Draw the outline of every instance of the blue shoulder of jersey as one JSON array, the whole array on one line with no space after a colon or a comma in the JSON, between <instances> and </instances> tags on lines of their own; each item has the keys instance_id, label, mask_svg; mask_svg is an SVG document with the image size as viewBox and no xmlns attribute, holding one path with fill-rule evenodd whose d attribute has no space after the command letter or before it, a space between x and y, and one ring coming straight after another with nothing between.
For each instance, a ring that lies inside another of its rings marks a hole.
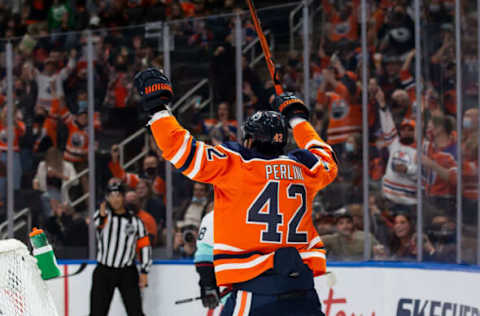
<instances>
[{"instance_id":1,"label":"blue shoulder of jersey","mask_svg":"<svg viewBox=\"0 0 480 316\"><path fill-rule=\"evenodd\" d=\"M314 154L309 151L305 149L296 149L289 152L288 155L289 158L302 164L306 166L310 169L317 163L318 163L318 158Z\"/></svg>"}]
</instances>

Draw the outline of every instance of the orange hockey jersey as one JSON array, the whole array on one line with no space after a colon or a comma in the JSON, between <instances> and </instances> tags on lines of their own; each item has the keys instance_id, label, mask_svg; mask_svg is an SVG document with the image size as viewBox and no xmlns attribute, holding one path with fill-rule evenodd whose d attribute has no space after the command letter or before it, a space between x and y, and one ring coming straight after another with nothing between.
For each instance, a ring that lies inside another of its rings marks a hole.
<instances>
[{"instance_id":1,"label":"orange hockey jersey","mask_svg":"<svg viewBox=\"0 0 480 316\"><path fill-rule=\"evenodd\" d=\"M214 185L214 264L218 286L242 282L252 279L273 267L275 250L284 247L296 247L304 261L317 277L326 271L326 260L322 242L312 223L312 205L315 194L335 179L337 172L337 168L331 147L322 141L310 124L305 121L294 127L293 133L299 149L274 159L266 159L236 143L230 142L215 146L211 146L196 140L166 111L161 111L152 118L150 125L153 135L165 158L188 177L195 181L210 183Z\"/></svg>"},{"instance_id":2,"label":"orange hockey jersey","mask_svg":"<svg viewBox=\"0 0 480 316\"><path fill-rule=\"evenodd\" d=\"M317 94L317 102L327 108L329 113L329 121L327 131L327 142L332 145L342 143L346 141L350 135L357 133L361 133L361 127L362 119L361 106L357 104L348 102L345 97L335 92L324 92L319 90Z\"/></svg>"},{"instance_id":3,"label":"orange hockey jersey","mask_svg":"<svg viewBox=\"0 0 480 316\"><path fill-rule=\"evenodd\" d=\"M356 0L353 1L352 11L350 16L345 20L343 20L332 4L327 0L323 0L323 6L328 17L328 21L329 23L327 27L327 33L330 41L335 42L341 41L342 39L346 39L350 41L354 41L358 40L359 32L359 23L357 15L359 11L360 5L360 1Z\"/></svg>"}]
</instances>

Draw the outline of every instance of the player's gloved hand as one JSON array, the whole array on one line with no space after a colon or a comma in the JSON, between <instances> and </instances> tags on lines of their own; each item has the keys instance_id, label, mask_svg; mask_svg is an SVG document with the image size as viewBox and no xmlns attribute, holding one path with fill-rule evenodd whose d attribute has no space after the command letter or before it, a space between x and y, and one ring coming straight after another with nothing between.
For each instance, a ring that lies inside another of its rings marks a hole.
<instances>
[{"instance_id":1,"label":"player's gloved hand","mask_svg":"<svg viewBox=\"0 0 480 316\"><path fill-rule=\"evenodd\" d=\"M169 79L160 71L154 68L150 68L136 74L134 78L134 83L138 92L141 97L143 109L145 112L152 115L157 112L166 109L166 105L173 99L173 91Z\"/></svg>"},{"instance_id":2,"label":"player's gloved hand","mask_svg":"<svg viewBox=\"0 0 480 316\"><path fill-rule=\"evenodd\" d=\"M220 301L219 288L215 286L216 287L208 286L203 286L205 287L201 287L201 295L202 303L204 307L210 309L214 309L219 305Z\"/></svg>"},{"instance_id":3,"label":"player's gloved hand","mask_svg":"<svg viewBox=\"0 0 480 316\"><path fill-rule=\"evenodd\" d=\"M275 98L272 105L274 109L282 113L285 117L288 123L292 118L299 117L308 120L309 116L309 110L305 105L303 101L290 92L286 92L276 97Z\"/></svg>"}]
</instances>

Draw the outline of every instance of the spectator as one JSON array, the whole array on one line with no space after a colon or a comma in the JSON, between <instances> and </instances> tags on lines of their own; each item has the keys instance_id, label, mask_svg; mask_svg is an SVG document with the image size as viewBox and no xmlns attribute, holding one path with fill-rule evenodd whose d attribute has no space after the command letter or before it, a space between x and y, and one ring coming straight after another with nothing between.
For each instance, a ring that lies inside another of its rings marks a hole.
<instances>
[{"instance_id":1,"label":"spectator","mask_svg":"<svg viewBox=\"0 0 480 316\"><path fill-rule=\"evenodd\" d=\"M150 5L147 9L145 13L146 13L146 21L148 22L152 21L165 20L166 16L166 8L165 1L163 0L150 0Z\"/></svg>"},{"instance_id":2,"label":"spectator","mask_svg":"<svg viewBox=\"0 0 480 316\"><path fill-rule=\"evenodd\" d=\"M392 114L387 106L383 92L379 89L376 96L377 102L380 108L380 121L386 143L388 147L389 155L386 172L383 178L382 189L384 196L395 205L399 205L403 208L410 208L417 204L417 190L416 186L417 172L418 167L416 162L417 156L415 134L415 121L405 118L400 125L398 133L394 123Z\"/></svg>"},{"instance_id":3,"label":"spectator","mask_svg":"<svg viewBox=\"0 0 480 316\"><path fill-rule=\"evenodd\" d=\"M54 202L56 203L52 203L52 215L47 220L45 224L46 229L52 237L49 239L54 246L57 257L67 259L84 259L88 254L88 226L84 217L77 213L70 207L66 204Z\"/></svg>"},{"instance_id":4,"label":"spectator","mask_svg":"<svg viewBox=\"0 0 480 316\"><path fill-rule=\"evenodd\" d=\"M477 223L478 209L477 205L478 203L478 174L479 170L478 165L478 133L471 133L473 132L464 129L465 132L461 146L463 155L461 171L463 197L462 202L463 224L473 223ZM448 170L449 176L448 182L455 186L457 185L457 170L453 168ZM464 118L464 124L467 117L466 115Z\"/></svg>"},{"instance_id":5,"label":"spectator","mask_svg":"<svg viewBox=\"0 0 480 316\"><path fill-rule=\"evenodd\" d=\"M431 118L427 125L427 130L432 130L432 141L424 144L424 154L422 157L422 165L425 184L425 193L427 201L432 204L433 208L440 213L436 215L452 215L456 209L456 202L455 198L456 190L456 185L448 181L453 175L447 171L453 168L452 172L456 172L457 164L456 159L457 143L456 136L452 133L455 125L453 118L443 115L436 115ZM428 214L431 216L436 214Z\"/></svg>"},{"instance_id":6,"label":"spectator","mask_svg":"<svg viewBox=\"0 0 480 316\"><path fill-rule=\"evenodd\" d=\"M147 179L153 183L152 189L154 194L165 200L165 183L161 176L160 164L157 156L149 154L143 159L142 170L139 174L133 173L127 173L120 164L119 157L120 154L118 145L113 145L111 149L111 160L108 165L113 176L120 179L128 186L135 189L141 178Z\"/></svg>"},{"instance_id":7,"label":"spectator","mask_svg":"<svg viewBox=\"0 0 480 316\"><path fill-rule=\"evenodd\" d=\"M198 227L200 226L201 220L207 211L208 206L209 202L209 192L208 185L203 183L199 183L195 182L193 186L193 195L190 201L186 201L178 210L176 216L177 219L183 219L178 224L183 227L187 222L192 223Z\"/></svg>"},{"instance_id":8,"label":"spectator","mask_svg":"<svg viewBox=\"0 0 480 316\"><path fill-rule=\"evenodd\" d=\"M76 171L80 172L89 167L87 159L89 142L87 127L88 121L88 108L82 108L74 115L68 113L63 117L63 121L68 130L68 134L66 147L64 155L64 160L71 162L74 166ZM81 180L83 192L88 192L88 179L85 175Z\"/></svg>"},{"instance_id":9,"label":"spectator","mask_svg":"<svg viewBox=\"0 0 480 316\"><path fill-rule=\"evenodd\" d=\"M382 38L379 49L383 52L389 50L393 51L397 55L401 55L414 48L414 22L407 13L405 5L398 4L391 10L386 19L386 23L379 31L379 37Z\"/></svg>"},{"instance_id":10,"label":"spectator","mask_svg":"<svg viewBox=\"0 0 480 316\"><path fill-rule=\"evenodd\" d=\"M394 216L393 223L393 231L390 237L389 246L388 244L390 253L392 259L397 260L415 260L416 256L413 251L412 246L412 239L415 226L413 222L411 221L411 217L405 214L398 214Z\"/></svg>"},{"instance_id":11,"label":"spectator","mask_svg":"<svg viewBox=\"0 0 480 316\"><path fill-rule=\"evenodd\" d=\"M131 210L132 210L135 215L141 219L149 236L150 240L150 244L154 247L157 243L157 237L159 229L158 230L157 224L154 218L148 213L144 210L140 208L138 196L135 190L130 189L126 192L125 199L126 207ZM160 226L160 232L162 229Z\"/></svg>"},{"instance_id":12,"label":"spectator","mask_svg":"<svg viewBox=\"0 0 480 316\"><path fill-rule=\"evenodd\" d=\"M185 14L182 8L181 4L180 4L176 1L171 1L168 5L167 9L166 10L166 19L167 21L181 19L185 18ZM176 34L181 34L181 30L179 26L174 26L174 28L173 32Z\"/></svg>"},{"instance_id":13,"label":"spectator","mask_svg":"<svg viewBox=\"0 0 480 316\"><path fill-rule=\"evenodd\" d=\"M322 3L325 10L328 23L326 27L329 41L336 43L342 40L355 41L358 39L358 12L360 12L360 1L356 0L349 2L346 1L342 2L334 2L334 4L327 0L323 0Z\"/></svg>"},{"instance_id":14,"label":"spectator","mask_svg":"<svg viewBox=\"0 0 480 316\"><path fill-rule=\"evenodd\" d=\"M323 213L325 214L319 214L315 217L314 222L315 227L319 235L321 236L325 235L329 235L335 233L335 220L334 216L328 213Z\"/></svg>"},{"instance_id":15,"label":"spectator","mask_svg":"<svg viewBox=\"0 0 480 316\"><path fill-rule=\"evenodd\" d=\"M235 91L234 87L235 69L235 52L232 43L232 36L231 31L225 37L221 39L221 43L213 49L213 53L211 57L210 68L210 77L213 85L214 99L214 103L219 103L225 101L230 103L234 101Z\"/></svg>"},{"instance_id":16,"label":"spectator","mask_svg":"<svg viewBox=\"0 0 480 316\"><path fill-rule=\"evenodd\" d=\"M65 68L58 69L58 61L56 61L50 57L45 60L43 73L36 69L34 71L35 78L38 88L38 92L36 104L49 110L54 99L59 98L64 98L63 83L75 66L75 59L77 54L76 50L71 50L70 53L68 62ZM55 97L52 93L51 82L54 82L55 86Z\"/></svg>"},{"instance_id":17,"label":"spectator","mask_svg":"<svg viewBox=\"0 0 480 316\"><path fill-rule=\"evenodd\" d=\"M401 89L396 89L393 93L391 97L392 102L391 107L392 117L395 125L399 125L405 119L413 119L412 106L412 101L409 95L405 90Z\"/></svg>"},{"instance_id":18,"label":"spectator","mask_svg":"<svg viewBox=\"0 0 480 316\"><path fill-rule=\"evenodd\" d=\"M87 2L89 1L82 0L81 1L77 1L76 4L74 18L75 23L74 24L75 30L84 30L88 28L90 23L90 14L87 7Z\"/></svg>"},{"instance_id":19,"label":"spectator","mask_svg":"<svg viewBox=\"0 0 480 316\"><path fill-rule=\"evenodd\" d=\"M343 151L343 144L350 134L361 132L361 109L360 105L350 102L351 98L351 94L347 87L341 81L337 80L335 68L330 67L323 70L323 80L318 90L317 99L317 103L315 107L316 111L322 113L322 120L325 122L321 129L327 129L327 142L333 146L337 155L341 155Z\"/></svg>"},{"instance_id":20,"label":"spectator","mask_svg":"<svg viewBox=\"0 0 480 316\"><path fill-rule=\"evenodd\" d=\"M49 32L54 33L64 32L73 29L74 23L74 17L72 9L70 6L68 1L63 2L60 0L54 0L48 12L48 24Z\"/></svg>"},{"instance_id":21,"label":"spectator","mask_svg":"<svg viewBox=\"0 0 480 316\"><path fill-rule=\"evenodd\" d=\"M439 262L448 262L452 263L456 261L456 249L455 234L456 226L455 221L448 217L444 216L435 216L432 221L427 230L428 237L432 242L432 244L435 250L433 254L431 260Z\"/></svg>"},{"instance_id":22,"label":"spectator","mask_svg":"<svg viewBox=\"0 0 480 316\"><path fill-rule=\"evenodd\" d=\"M13 108L14 121L13 150L13 161L11 166L13 169L13 186L14 190L20 189L21 179L23 171L21 163L19 142L21 137L25 134L25 124L18 118L18 114L15 108ZM0 161L7 167L7 154L8 148L7 127L7 107L4 103L0 113ZM5 203L6 193L6 180L5 175L0 177L0 202Z\"/></svg>"},{"instance_id":23,"label":"spectator","mask_svg":"<svg viewBox=\"0 0 480 316\"><path fill-rule=\"evenodd\" d=\"M59 135L58 136L59 121L67 119L70 114L67 108L61 104L60 99L53 99L49 110L47 111L43 106L35 106L35 121L36 125L35 136L35 142L33 148L34 151L39 152L37 151L43 152L51 146L58 147ZM53 91L55 90L55 83L51 81L50 86Z\"/></svg>"},{"instance_id":24,"label":"spectator","mask_svg":"<svg viewBox=\"0 0 480 316\"><path fill-rule=\"evenodd\" d=\"M463 128L463 135L464 139L467 139L478 132L478 120L479 110L476 108L471 108L464 112L462 124Z\"/></svg>"},{"instance_id":25,"label":"spectator","mask_svg":"<svg viewBox=\"0 0 480 316\"><path fill-rule=\"evenodd\" d=\"M400 213L394 216L394 220L393 233L392 233L389 245L389 249L391 253L391 258L397 260L416 260L417 256L417 236L414 232L415 225L409 216L404 213ZM435 249L433 245L426 234L423 235L423 257L427 260L434 260Z\"/></svg>"},{"instance_id":26,"label":"spectator","mask_svg":"<svg viewBox=\"0 0 480 316\"><path fill-rule=\"evenodd\" d=\"M48 7L49 1L47 0L39 0L33 5L25 6L21 9L23 9L22 15L24 18L27 25L44 24L46 24L46 22L48 15Z\"/></svg>"},{"instance_id":27,"label":"spectator","mask_svg":"<svg viewBox=\"0 0 480 316\"><path fill-rule=\"evenodd\" d=\"M165 219L165 207L163 202L160 198L156 197L152 194L152 184L149 180L140 178L135 188L138 197L139 207L147 212L154 217L156 222L159 227L164 227Z\"/></svg>"},{"instance_id":28,"label":"spectator","mask_svg":"<svg viewBox=\"0 0 480 316\"><path fill-rule=\"evenodd\" d=\"M46 219L52 216L52 204L62 204L68 201L67 191L63 190L63 185L68 181L70 181L76 178L76 173L72 164L64 160L62 151L55 147L50 147L46 153L45 158L38 166L36 174L33 180L33 188L42 192L43 212L43 218ZM78 181L76 181L71 184L76 185Z\"/></svg>"},{"instance_id":29,"label":"spectator","mask_svg":"<svg viewBox=\"0 0 480 316\"><path fill-rule=\"evenodd\" d=\"M337 212L339 212L336 219L336 233L329 235L320 236L327 250L327 255L334 260L358 260L363 258L364 239L365 235L364 231L356 230L355 229L352 216L345 208ZM381 250L376 245L380 245L373 235L370 236L374 251ZM377 255L381 255L380 251Z\"/></svg>"},{"instance_id":30,"label":"spectator","mask_svg":"<svg viewBox=\"0 0 480 316\"><path fill-rule=\"evenodd\" d=\"M217 114L218 119L208 119L204 121L204 130L206 130L210 137L214 145L220 144L227 141L236 141L237 126L237 122L234 120L230 120L230 106L227 102L223 102L218 105Z\"/></svg>"},{"instance_id":31,"label":"spectator","mask_svg":"<svg viewBox=\"0 0 480 316\"><path fill-rule=\"evenodd\" d=\"M390 212L385 206L385 199L383 198L381 193L373 193L369 195L369 207L370 219L371 230L375 237L381 244L385 245L389 245L389 237L390 233L394 226L393 221L393 217Z\"/></svg>"},{"instance_id":32,"label":"spectator","mask_svg":"<svg viewBox=\"0 0 480 316\"><path fill-rule=\"evenodd\" d=\"M282 83L284 87L285 91L299 91L301 83L301 77L300 60L299 55L297 51L293 51L289 53L289 54L287 63L282 71L283 75L282 76Z\"/></svg>"}]
</instances>

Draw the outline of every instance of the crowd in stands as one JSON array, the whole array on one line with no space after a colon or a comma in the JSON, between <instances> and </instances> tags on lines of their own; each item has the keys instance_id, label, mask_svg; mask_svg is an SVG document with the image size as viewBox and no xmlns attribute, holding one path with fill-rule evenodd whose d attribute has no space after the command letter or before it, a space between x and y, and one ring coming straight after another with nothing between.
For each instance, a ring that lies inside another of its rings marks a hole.
<instances>
[{"instance_id":1,"label":"crowd in stands","mask_svg":"<svg viewBox=\"0 0 480 316\"><path fill-rule=\"evenodd\" d=\"M314 204L314 222L333 260L362 260L365 237L372 241L372 257L381 260L416 260L417 176L421 173L424 233L423 260L454 262L456 257L456 226L463 225L462 260L474 263L478 188L478 127L476 39L468 34L463 35L463 114L456 111L456 75L453 1L429 0L422 9L422 35L429 39L422 44L422 78L415 78L415 40L412 1L369 1L368 37L368 157L363 157L362 122L362 54L360 38L360 0L340 1L321 0L313 3L322 8L323 19L314 19L310 71L311 95L303 94L303 61L301 51L288 51L282 44L272 53L278 56L277 68L283 87L311 100L311 124L334 149L340 163L338 179L318 195ZM56 243L77 253L64 252L65 257L78 255L78 249L87 246L88 221L85 202L73 206L70 202L89 191L87 175L77 179L77 175L88 167L88 114L86 29L93 29L94 57L94 96L97 200L101 202L106 182L117 181L128 187L126 198L129 208L144 220L153 245L162 248L171 237L176 258L192 258L201 218L213 208L213 192L208 185L193 183L174 170L173 175L174 236L166 236L166 207L165 160L150 138L147 154L132 168L123 168L120 156L135 157L147 144L134 143L130 148L117 146L119 142L143 126L145 119L136 109L139 99L132 89L133 74L147 66L163 68L163 59L158 40L146 37L144 27L130 27L154 21L169 21L232 12L244 5L232 0L199 0L79 1L35 0L0 2L0 38L14 38L14 98L15 104L14 189L36 197L35 220L45 225ZM190 108L179 116L180 121L197 137L214 145L237 139L238 124L235 118L235 54L232 16L171 23L171 31L175 38L172 56L189 51L199 64L178 62L172 77L177 99L197 82L187 85L191 70L209 79L209 91L200 91ZM264 63L254 66L245 54L242 59L244 115L267 108L274 94L273 84L265 77ZM5 206L6 166L6 105L5 47L0 46L1 69L0 111L0 203ZM370 232L363 231L363 159L368 159ZM465 17L464 28L476 30L476 10L469 1L461 3ZM462 207L464 223L456 223L456 189L458 172L462 174ZM244 45L256 37L250 21L246 15L243 20ZM423 123L420 140L416 136L417 106ZM461 120L464 129L460 139L456 133L456 120ZM279 24L261 21L275 33ZM416 95L416 79L424 90L421 96ZM419 142L423 150L420 164L416 149ZM198 106L210 96L212 106ZM73 181L73 187L65 192L64 183ZM462 162L457 157L457 146L462 148Z\"/></svg>"},{"instance_id":2,"label":"crowd in stands","mask_svg":"<svg viewBox=\"0 0 480 316\"><path fill-rule=\"evenodd\" d=\"M476 39L468 35L462 36L462 41L466 48L462 64L464 82L463 93L463 113L457 113L454 20L453 1L428 1L422 9L422 36L427 39L422 42L422 78L415 78L415 38L412 1L370 1L368 28L368 150L369 182L372 252L373 257L406 260L416 260L417 186L417 176L421 174L424 234L423 239L423 260L455 262L456 225L463 225L462 260L475 263L474 255L478 190L477 184L478 166L478 123L477 84L473 77L479 73L475 49ZM363 152L361 107L362 103L361 77L362 61L359 33L359 12L360 1L334 2L322 1L326 22L326 33L318 42L312 60L312 82L315 86L316 102L312 119L316 128L334 148L342 164L337 181L324 191L323 208L316 219L324 234L325 247L333 249L330 254L342 260L363 258L363 227L356 227L354 211L363 200L362 156ZM476 8L470 3L462 2L462 12L465 16L464 29L476 31ZM458 172L462 178L462 211L465 221L456 224L457 201L456 196ZM416 138L416 121L417 109L421 114L421 139ZM456 120L462 120L462 134L460 139L456 131ZM423 88L422 96L416 96L416 79ZM417 152L417 143L423 148L420 164ZM463 157L460 163L456 146L461 146ZM326 197L334 195L342 198L333 202Z\"/></svg>"}]
</instances>

